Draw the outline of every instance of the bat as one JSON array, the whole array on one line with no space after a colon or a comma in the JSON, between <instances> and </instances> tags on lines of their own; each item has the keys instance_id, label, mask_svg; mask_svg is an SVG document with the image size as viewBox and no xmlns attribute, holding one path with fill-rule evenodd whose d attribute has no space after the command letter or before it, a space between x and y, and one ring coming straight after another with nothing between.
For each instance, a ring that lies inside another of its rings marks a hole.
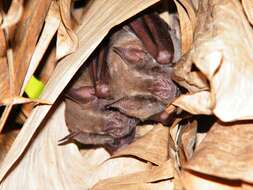
<instances>
[{"instance_id":1,"label":"bat","mask_svg":"<svg viewBox=\"0 0 253 190\"><path fill-rule=\"evenodd\" d=\"M70 131L69 135L60 142L72 139L84 144L103 145L112 150L114 150L133 141L135 133L136 125L147 120L166 123L171 117L164 112L165 107L169 104L181 93L172 80L173 68L172 63L176 49L173 43L175 36L171 36L170 27L155 13L147 14L133 20L111 35L108 41L98 48L95 54L88 60L88 67L81 70L79 75L67 92L65 96L66 107L65 116L66 123Z\"/></svg>"}]
</instances>

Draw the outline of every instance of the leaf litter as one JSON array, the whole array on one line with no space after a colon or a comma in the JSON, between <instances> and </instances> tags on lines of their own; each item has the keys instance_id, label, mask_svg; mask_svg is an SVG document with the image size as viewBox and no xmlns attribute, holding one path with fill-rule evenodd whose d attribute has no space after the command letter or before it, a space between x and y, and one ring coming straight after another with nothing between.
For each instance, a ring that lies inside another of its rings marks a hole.
<instances>
[{"instance_id":1,"label":"leaf litter","mask_svg":"<svg viewBox=\"0 0 253 190\"><path fill-rule=\"evenodd\" d=\"M251 110L252 78L251 70L252 52L252 13L253 2L246 0L239 1L235 0L175 0L174 5L177 9L180 26L181 51L183 55L175 65L174 79L182 88L184 93L175 100L166 110L170 113L176 109L179 116L169 127L161 124L149 125L137 129L135 141L129 145L122 147L111 156L103 147L83 147L72 142L59 146L58 141L69 133L64 116L65 106L63 102L51 105L31 105L29 109L25 108L31 102L54 103L59 95L78 69L102 40L112 27L117 25L157 2L152 0L140 3L120 1L110 2L99 1L89 2L77 11L73 9L74 5L70 0L54 1L47 1L39 3L13 0L9 7L9 12L5 1L1 3L0 60L2 66L0 99L6 107L1 119L1 127L6 123L8 115L12 116L16 112L11 112L13 105L27 103L21 107L29 111L22 120L26 120L13 144L12 142L17 134L16 130L12 135L4 131L0 137L1 159L7 154L0 164L0 189L96 189L183 189L187 190L196 189L253 189L251 144L252 134L252 114ZM38 100L31 100L21 97L25 85L40 65L44 79L47 84L44 92ZM209 115L215 116L212 126L203 133L208 124L200 122L197 115L204 114L207 122ZM49 64L48 68L42 66L45 57ZM131 11L123 13L121 7L128 7ZM167 9L172 2L162 2ZM108 18L102 18L101 13L107 14ZM23 32L15 36L15 31ZM49 47L53 41L54 47ZM50 27L51 22L55 23Z\"/></svg>"}]
</instances>

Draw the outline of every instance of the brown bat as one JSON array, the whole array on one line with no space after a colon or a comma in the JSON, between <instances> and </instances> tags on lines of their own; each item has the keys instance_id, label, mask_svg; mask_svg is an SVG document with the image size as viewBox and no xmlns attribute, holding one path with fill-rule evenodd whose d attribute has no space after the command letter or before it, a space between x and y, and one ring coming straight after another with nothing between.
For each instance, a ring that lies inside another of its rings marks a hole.
<instances>
[{"instance_id":1,"label":"brown bat","mask_svg":"<svg viewBox=\"0 0 253 190\"><path fill-rule=\"evenodd\" d=\"M66 95L66 122L71 134L62 140L74 139L85 144L98 144L105 145L111 149L115 149L132 141L135 134L135 128L138 123L147 120L153 120L161 122L166 122L169 116L164 113L165 107L172 102L179 93L178 89L171 79L173 71L172 62L174 54L174 47L173 42L169 33L170 28L156 13L145 15L132 21L129 25L125 26L110 37L109 43L98 50L98 54L91 59L88 69L84 70L68 91Z\"/></svg>"}]
</instances>

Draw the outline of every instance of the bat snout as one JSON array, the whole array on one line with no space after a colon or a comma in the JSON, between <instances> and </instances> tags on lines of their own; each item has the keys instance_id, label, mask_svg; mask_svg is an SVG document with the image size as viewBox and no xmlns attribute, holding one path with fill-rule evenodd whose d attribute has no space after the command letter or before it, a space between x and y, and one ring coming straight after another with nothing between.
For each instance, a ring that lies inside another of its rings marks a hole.
<instances>
[{"instance_id":1,"label":"bat snout","mask_svg":"<svg viewBox=\"0 0 253 190\"><path fill-rule=\"evenodd\" d=\"M153 95L161 101L166 104L170 103L177 95L178 92L177 87L173 82L171 79L163 77L164 78L159 78L154 81L149 89Z\"/></svg>"},{"instance_id":2,"label":"bat snout","mask_svg":"<svg viewBox=\"0 0 253 190\"><path fill-rule=\"evenodd\" d=\"M135 128L137 124L137 120L133 118L127 116L119 112L115 111L113 112L109 112L107 118L103 131L115 138L119 138L123 137L127 135L131 132L133 128Z\"/></svg>"}]
</instances>

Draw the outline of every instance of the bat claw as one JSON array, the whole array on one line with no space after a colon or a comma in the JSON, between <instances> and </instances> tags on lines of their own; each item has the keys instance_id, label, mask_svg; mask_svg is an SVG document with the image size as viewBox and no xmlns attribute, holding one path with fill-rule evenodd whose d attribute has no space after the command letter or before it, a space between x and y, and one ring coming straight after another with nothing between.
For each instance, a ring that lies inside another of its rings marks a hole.
<instances>
[{"instance_id":1,"label":"bat claw","mask_svg":"<svg viewBox=\"0 0 253 190\"><path fill-rule=\"evenodd\" d=\"M169 64L173 58L172 54L165 50L164 51L160 51L157 57L157 61L161 64Z\"/></svg>"},{"instance_id":2,"label":"bat claw","mask_svg":"<svg viewBox=\"0 0 253 190\"><path fill-rule=\"evenodd\" d=\"M74 137L80 133L81 132L72 132L63 138L59 140L58 141L58 145L63 145L64 144L71 139L73 139L73 137Z\"/></svg>"}]
</instances>

